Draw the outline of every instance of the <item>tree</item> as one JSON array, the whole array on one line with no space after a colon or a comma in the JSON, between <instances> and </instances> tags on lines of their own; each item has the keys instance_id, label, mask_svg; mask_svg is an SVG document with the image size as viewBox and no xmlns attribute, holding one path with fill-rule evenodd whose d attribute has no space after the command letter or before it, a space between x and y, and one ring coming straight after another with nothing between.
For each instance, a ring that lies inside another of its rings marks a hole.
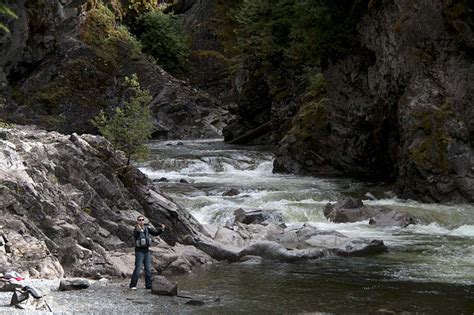
<instances>
[{"instance_id":1,"label":"tree","mask_svg":"<svg viewBox=\"0 0 474 315\"><path fill-rule=\"evenodd\" d=\"M109 116L102 110L92 121L93 125L97 127L102 135L110 141L116 150L121 150L126 154L128 166L132 157L135 159L142 159L148 156L149 150L145 143L150 137L153 127L151 114L147 106L151 99L149 91L141 88L135 73L131 78L126 77L123 85L124 89L124 94L131 92L132 96L124 102L123 106L118 106Z\"/></svg>"},{"instance_id":2,"label":"tree","mask_svg":"<svg viewBox=\"0 0 474 315\"><path fill-rule=\"evenodd\" d=\"M175 74L179 74L179 72L184 70L190 51L189 45L182 18L173 14L165 14L159 11L151 11L141 16L138 22L139 25L136 31L143 48L143 52L154 57L157 61L165 70Z\"/></svg>"},{"instance_id":3,"label":"tree","mask_svg":"<svg viewBox=\"0 0 474 315\"><path fill-rule=\"evenodd\" d=\"M10 9L2 2L0 2L0 15L6 16L8 18L12 19L16 19L19 17ZM10 33L10 31L7 26L0 22L0 30L6 33Z\"/></svg>"}]
</instances>

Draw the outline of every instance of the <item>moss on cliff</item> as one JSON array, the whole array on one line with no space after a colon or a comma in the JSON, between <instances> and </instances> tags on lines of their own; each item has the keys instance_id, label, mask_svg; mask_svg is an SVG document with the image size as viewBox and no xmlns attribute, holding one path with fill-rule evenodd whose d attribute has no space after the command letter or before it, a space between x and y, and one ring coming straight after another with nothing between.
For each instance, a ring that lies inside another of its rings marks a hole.
<instances>
[{"instance_id":1,"label":"moss on cliff","mask_svg":"<svg viewBox=\"0 0 474 315\"><path fill-rule=\"evenodd\" d=\"M316 144L321 134L320 133L323 129L325 125L326 115L326 110L324 104L327 99L321 98L322 99L311 101L306 103L301 106L298 113L295 117L292 127L288 134L294 137L298 141L309 142Z\"/></svg>"},{"instance_id":2,"label":"moss on cliff","mask_svg":"<svg viewBox=\"0 0 474 315\"><path fill-rule=\"evenodd\" d=\"M420 109L413 114L416 119L417 125L413 128L412 132L422 131L424 135L420 140L414 143L410 149L410 155L418 167L424 169L429 169L435 172L446 174L449 172L449 165L447 147L452 140L445 128L445 123L448 118L453 115L451 109L450 100L446 99L442 105L436 108L426 108Z\"/></svg>"}]
</instances>

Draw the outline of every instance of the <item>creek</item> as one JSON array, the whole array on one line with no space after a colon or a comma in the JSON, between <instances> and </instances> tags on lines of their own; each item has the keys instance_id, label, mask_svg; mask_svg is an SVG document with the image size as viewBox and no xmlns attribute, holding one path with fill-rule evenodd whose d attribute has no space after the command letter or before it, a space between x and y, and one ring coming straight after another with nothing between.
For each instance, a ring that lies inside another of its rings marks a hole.
<instances>
[{"instance_id":1,"label":"creek","mask_svg":"<svg viewBox=\"0 0 474 315\"><path fill-rule=\"evenodd\" d=\"M204 225L225 223L237 208L280 210L287 225L306 223L311 224L322 230L335 230L348 236L383 240L389 249L387 253L368 257L330 258L299 264L264 263L260 265L227 264L219 263L191 275L175 277L181 293L218 302L208 303L200 309L203 313L240 311L245 312L364 312L387 311L462 313L474 313L474 206L470 204L445 205L420 203L415 201L384 197L384 192L391 189L387 184L362 182L346 178L336 179L273 174L271 147L243 147L224 144L220 139L212 140L151 142L152 157L149 161L140 165L140 169L152 179L167 178L166 182L159 182L159 188L184 207ZM321 210L329 202L336 202L345 196L359 197L368 205L383 205L410 213L422 219L424 223L403 228L378 228L363 222L336 224L327 221ZM241 192L235 196L222 196L232 187ZM366 192L371 192L379 200L363 200Z\"/></svg>"}]
</instances>

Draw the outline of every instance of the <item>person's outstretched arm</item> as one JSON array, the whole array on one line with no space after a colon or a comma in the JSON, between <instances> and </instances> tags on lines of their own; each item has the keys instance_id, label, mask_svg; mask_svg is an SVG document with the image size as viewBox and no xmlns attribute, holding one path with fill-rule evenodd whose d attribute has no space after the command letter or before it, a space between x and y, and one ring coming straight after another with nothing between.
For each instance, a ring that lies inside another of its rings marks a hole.
<instances>
[{"instance_id":1,"label":"person's outstretched arm","mask_svg":"<svg viewBox=\"0 0 474 315\"><path fill-rule=\"evenodd\" d=\"M158 236L162 234L165 228L165 225L164 224L160 224L160 228L156 229L150 226L148 226L148 229L151 235Z\"/></svg>"}]
</instances>

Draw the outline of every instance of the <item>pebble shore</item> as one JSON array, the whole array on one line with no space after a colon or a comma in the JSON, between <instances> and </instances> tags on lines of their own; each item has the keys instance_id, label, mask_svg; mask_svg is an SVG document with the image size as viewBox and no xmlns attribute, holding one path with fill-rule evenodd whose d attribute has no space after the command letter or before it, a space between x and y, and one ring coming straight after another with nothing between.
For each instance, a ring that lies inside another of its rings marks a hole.
<instances>
[{"instance_id":1,"label":"pebble shore","mask_svg":"<svg viewBox=\"0 0 474 315\"><path fill-rule=\"evenodd\" d=\"M149 290L139 287L137 291L132 291L128 289L128 282L121 280L116 280L104 282L92 281L92 285L87 289L75 291L58 291L59 284L59 280L45 280L34 279L23 281L20 283L41 289L44 292L48 292L46 298L54 313L57 314L75 314L79 313L98 314L150 313L171 314L185 314L196 311L196 306L192 306L184 304L190 299L185 298L153 295ZM13 292L0 292L0 314L48 314L45 312L27 312L15 309L9 306Z\"/></svg>"}]
</instances>

